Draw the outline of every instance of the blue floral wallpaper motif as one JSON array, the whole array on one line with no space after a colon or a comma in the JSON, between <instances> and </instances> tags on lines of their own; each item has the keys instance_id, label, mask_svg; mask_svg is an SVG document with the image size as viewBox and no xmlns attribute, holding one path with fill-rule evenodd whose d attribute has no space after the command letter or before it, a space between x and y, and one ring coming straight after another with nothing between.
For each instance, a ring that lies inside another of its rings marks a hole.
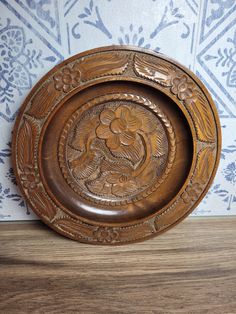
<instances>
[{"instance_id":1,"label":"blue floral wallpaper motif","mask_svg":"<svg viewBox=\"0 0 236 314\"><path fill-rule=\"evenodd\" d=\"M216 104L221 121L223 139L223 143L220 166L210 191L192 215L231 215L236 214L236 93L236 4L235 0L105 0L0 0L0 145L0 220L8 220L37 219L23 199L17 187L11 163L11 136L14 123L20 105L36 82L54 66L66 58L82 51L96 47L115 44L124 45L133 45L154 50L170 56L194 71L207 87Z\"/></svg>"}]
</instances>

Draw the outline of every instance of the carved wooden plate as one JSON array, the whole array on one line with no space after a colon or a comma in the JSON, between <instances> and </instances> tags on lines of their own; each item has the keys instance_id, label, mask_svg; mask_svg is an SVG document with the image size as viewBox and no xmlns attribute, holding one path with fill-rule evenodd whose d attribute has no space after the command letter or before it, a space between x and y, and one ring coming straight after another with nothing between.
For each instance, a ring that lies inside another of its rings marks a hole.
<instances>
[{"instance_id":1,"label":"carved wooden plate","mask_svg":"<svg viewBox=\"0 0 236 314\"><path fill-rule=\"evenodd\" d=\"M23 104L14 128L13 145L14 167L18 183L27 201L38 216L47 224L61 234L78 241L96 244L120 244L143 240L160 233L179 222L194 209L206 193L213 179L218 165L221 141L220 126L215 106L205 87L194 74L174 61L154 52L132 47L114 46L91 50L68 59L50 71L33 89Z\"/></svg>"}]
</instances>

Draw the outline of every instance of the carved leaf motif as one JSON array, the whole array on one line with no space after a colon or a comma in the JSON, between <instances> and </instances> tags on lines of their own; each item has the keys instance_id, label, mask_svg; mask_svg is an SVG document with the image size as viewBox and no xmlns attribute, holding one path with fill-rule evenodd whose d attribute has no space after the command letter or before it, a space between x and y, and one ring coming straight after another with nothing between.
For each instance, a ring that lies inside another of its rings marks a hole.
<instances>
[{"instance_id":1,"label":"carved leaf motif","mask_svg":"<svg viewBox=\"0 0 236 314\"><path fill-rule=\"evenodd\" d=\"M137 239L141 239L146 237L152 235L154 230L153 229L152 225L148 223L141 223L143 224L138 224L129 228L121 228L120 231L119 229L121 242L135 241Z\"/></svg>"},{"instance_id":2,"label":"carved leaf motif","mask_svg":"<svg viewBox=\"0 0 236 314\"><path fill-rule=\"evenodd\" d=\"M100 168L102 173L107 172L114 171L126 174L131 174L133 169L128 162L124 159L122 163L121 163L118 161L113 162L109 160L103 159L101 163L101 167Z\"/></svg>"},{"instance_id":3,"label":"carved leaf motif","mask_svg":"<svg viewBox=\"0 0 236 314\"><path fill-rule=\"evenodd\" d=\"M32 116L36 118L40 119L45 117L49 111L52 104L56 99L58 96L58 92L56 91L52 82L48 82L41 88L33 98L32 100L32 104L30 108L27 113Z\"/></svg>"},{"instance_id":4,"label":"carved leaf motif","mask_svg":"<svg viewBox=\"0 0 236 314\"><path fill-rule=\"evenodd\" d=\"M147 133L151 133L152 132L156 129L157 125L157 120L153 118L153 115L145 110L144 110L138 106L136 108L132 108L131 113L141 121L141 125L140 128L143 132Z\"/></svg>"},{"instance_id":5,"label":"carved leaf motif","mask_svg":"<svg viewBox=\"0 0 236 314\"><path fill-rule=\"evenodd\" d=\"M156 217L155 222L155 227L157 231L160 231L164 229L171 224L172 224L178 220L181 217L186 214L187 211L189 210L187 206L184 204L180 206L176 206L176 203L175 203L168 209L170 210L166 211L161 215Z\"/></svg>"},{"instance_id":6,"label":"carved leaf motif","mask_svg":"<svg viewBox=\"0 0 236 314\"><path fill-rule=\"evenodd\" d=\"M127 67L129 62L129 55L120 53L119 54L109 53L105 53L107 54L99 55L94 55L91 57L86 58L79 64L79 68L81 72L81 79L82 81L86 81L95 78L108 75L118 75L123 73Z\"/></svg>"},{"instance_id":7,"label":"carved leaf motif","mask_svg":"<svg viewBox=\"0 0 236 314\"><path fill-rule=\"evenodd\" d=\"M50 201L41 187L40 187L36 190L32 191L30 195L32 203L34 203L35 207L40 213L42 215L46 217L51 220L54 216L56 213L56 208Z\"/></svg>"},{"instance_id":8,"label":"carved leaf motif","mask_svg":"<svg viewBox=\"0 0 236 314\"><path fill-rule=\"evenodd\" d=\"M76 158L70 161L70 165L73 170L73 174L79 179L83 179L87 178L99 167L101 154L100 152L88 151L89 152L85 152Z\"/></svg>"},{"instance_id":9,"label":"carved leaf motif","mask_svg":"<svg viewBox=\"0 0 236 314\"><path fill-rule=\"evenodd\" d=\"M81 152L76 149L73 148L69 146L68 145L67 154L69 162L71 160L77 159L81 154Z\"/></svg>"},{"instance_id":10,"label":"carved leaf motif","mask_svg":"<svg viewBox=\"0 0 236 314\"><path fill-rule=\"evenodd\" d=\"M144 238L153 234L154 231L152 226L148 223L139 224L135 226L128 228L117 228L115 229L111 228L107 228L101 231L102 230L93 227L93 226L76 221L70 218L65 218L63 219L59 219L55 221L55 225L61 230L69 235L74 238L81 238L85 240L96 241L107 243L120 242L118 243L126 242L138 239Z\"/></svg>"},{"instance_id":11,"label":"carved leaf motif","mask_svg":"<svg viewBox=\"0 0 236 314\"><path fill-rule=\"evenodd\" d=\"M170 65L169 65L163 61L159 60L157 61L155 58L155 62L153 59L149 60L140 56L136 55L135 58L134 68L136 73L140 76L149 79L158 83L164 86L172 86L171 81L172 79L176 74L175 68Z\"/></svg>"},{"instance_id":12,"label":"carved leaf motif","mask_svg":"<svg viewBox=\"0 0 236 314\"><path fill-rule=\"evenodd\" d=\"M75 128L73 136L70 142L70 145L74 148L80 150L78 151L83 151L87 148L85 146L89 139L95 138L95 130L99 120L98 116L96 116L92 118L89 116L87 117L86 117L81 121L80 122L76 128Z\"/></svg>"},{"instance_id":13,"label":"carved leaf motif","mask_svg":"<svg viewBox=\"0 0 236 314\"><path fill-rule=\"evenodd\" d=\"M215 148L213 147L206 147L199 152L198 157L198 162L197 166L195 170L195 180L202 183L206 183L210 178L214 164L214 154Z\"/></svg>"},{"instance_id":14,"label":"carved leaf motif","mask_svg":"<svg viewBox=\"0 0 236 314\"><path fill-rule=\"evenodd\" d=\"M91 238L93 233L95 229L94 227L87 224L81 223L73 219L69 218L62 218L64 219L59 219L55 221L55 225L60 229L66 233L70 235L74 238L82 238L86 239Z\"/></svg>"},{"instance_id":15,"label":"carved leaf motif","mask_svg":"<svg viewBox=\"0 0 236 314\"><path fill-rule=\"evenodd\" d=\"M101 177L93 181L89 182L86 183L86 186L90 192L95 193L97 195L101 195L102 193L107 194L107 193L111 193L111 187L109 186L105 186L105 177L103 174Z\"/></svg>"},{"instance_id":16,"label":"carved leaf motif","mask_svg":"<svg viewBox=\"0 0 236 314\"><path fill-rule=\"evenodd\" d=\"M152 148L152 155L156 157L160 157L166 155L166 152L168 152L168 143L165 138L164 135L166 135L162 132L154 132L154 133L149 135L150 143L150 144Z\"/></svg>"},{"instance_id":17,"label":"carved leaf motif","mask_svg":"<svg viewBox=\"0 0 236 314\"><path fill-rule=\"evenodd\" d=\"M137 190L137 186L136 182L131 180L127 184L123 185L119 184L114 184L112 188L112 194L117 196L121 197L125 195L125 196L129 196L129 195Z\"/></svg>"},{"instance_id":18,"label":"carved leaf motif","mask_svg":"<svg viewBox=\"0 0 236 314\"><path fill-rule=\"evenodd\" d=\"M215 129L213 117L211 112L209 112L208 107L205 102L205 99L201 96L199 92L197 92L197 96L198 96L196 99L189 108L190 112L194 119L197 131L197 133L199 140L207 142L215 142Z\"/></svg>"},{"instance_id":19,"label":"carved leaf motif","mask_svg":"<svg viewBox=\"0 0 236 314\"><path fill-rule=\"evenodd\" d=\"M98 195L107 194L111 194L122 197L122 196L127 195L137 190L137 185L135 180L131 177L132 172L132 168L124 165L114 164L109 167L109 162L105 161L104 160L100 170L102 174L97 178L93 181L87 182L86 187L92 192ZM123 177L123 182L122 180Z\"/></svg>"},{"instance_id":20,"label":"carved leaf motif","mask_svg":"<svg viewBox=\"0 0 236 314\"><path fill-rule=\"evenodd\" d=\"M23 171L24 166L27 165L31 164L31 166L34 162L34 154L35 140L37 133L37 126L31 121L25 118L24 119L22 125L19 131L18 138L17 146L18 154L18 162L19 168Z\"/></svg>"},{"instance_id":21,"label":"carved leaf motif","mask_svg":"<svg viewBox=\"0 0 236 314\"><path fill-rule=\"evenodd\" d=\"M121 158L125 158L132 162L134 164L138 162L144 155L145 154L143 146L140 140L136 139L133 144L128 146L124 146L124 145L121 146L115 150L111 150L112 154L116 157Z\"/></svg>"}]
</instances>

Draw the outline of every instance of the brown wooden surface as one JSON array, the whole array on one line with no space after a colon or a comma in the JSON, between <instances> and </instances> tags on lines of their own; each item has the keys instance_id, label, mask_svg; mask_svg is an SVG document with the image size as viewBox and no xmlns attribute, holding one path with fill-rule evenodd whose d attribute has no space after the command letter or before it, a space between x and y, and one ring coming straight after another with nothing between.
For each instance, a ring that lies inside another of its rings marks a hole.
<instances>
[{"instance_id":1,"label":"brown wooden surface","mask_svg":"<svg viewBox=\"0 0 236 314\"><path fill-rule=\"evenodd\" d=\"M162 233L184 219L197 206L208 190L213 180L220 159L221 136L220 124L216 108L209 94L198 78L191 71L165 56L148 50L126 46L110 46L90 50L74 56L58 65L45 75L34 87L22 105L14 128L12 146L13 166L16 179L25 199L36 214L48 225L58 232L72 239L87 243L115 245L140 241Z\"/></svg>"},{"instance_id":2,"label":"brown wooden surface","mask_svg":"<svg viewBox=\"0 0 236 314\"><path fill-rule=\"evenodd\" d=\"M192 218L187 219L179 225L160 236L151 240L136 244L113 247L96 246L83 244L69 240L57 234L39 222L23 223L0 223L0 230L1 251L0 256L0 313L159 313L236 313L236 217L202 218Z\"/></svg>"}]
</instances>

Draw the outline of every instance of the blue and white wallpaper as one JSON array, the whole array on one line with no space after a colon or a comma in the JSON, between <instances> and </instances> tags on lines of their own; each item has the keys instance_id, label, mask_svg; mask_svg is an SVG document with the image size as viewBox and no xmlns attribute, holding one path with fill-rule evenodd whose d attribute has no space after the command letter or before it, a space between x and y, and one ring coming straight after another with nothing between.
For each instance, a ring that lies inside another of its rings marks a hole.
<instances>
[{"instance_id":1,"label":"blue and white wallpaper","mask_svg":"<svg viewBox=\"0 0 236 314\"><path fill-rule=\"evenodd\" d=\"M214 182L208 194L192 215L231 215L236 214L236 35L236 0L230 0L49 0L0 0L0 220L16 220L35 219L35 216L25 203L17 187L11 165L11 134L15 118L20 105L35 83L50 69L64 59L79 52L96 47L115 44L130 44L159 51L175 59L189 68L203 81L209 90L217 106L221 121L223 137L223 147L219 169Z\"/></svg>"}]
</instances>

